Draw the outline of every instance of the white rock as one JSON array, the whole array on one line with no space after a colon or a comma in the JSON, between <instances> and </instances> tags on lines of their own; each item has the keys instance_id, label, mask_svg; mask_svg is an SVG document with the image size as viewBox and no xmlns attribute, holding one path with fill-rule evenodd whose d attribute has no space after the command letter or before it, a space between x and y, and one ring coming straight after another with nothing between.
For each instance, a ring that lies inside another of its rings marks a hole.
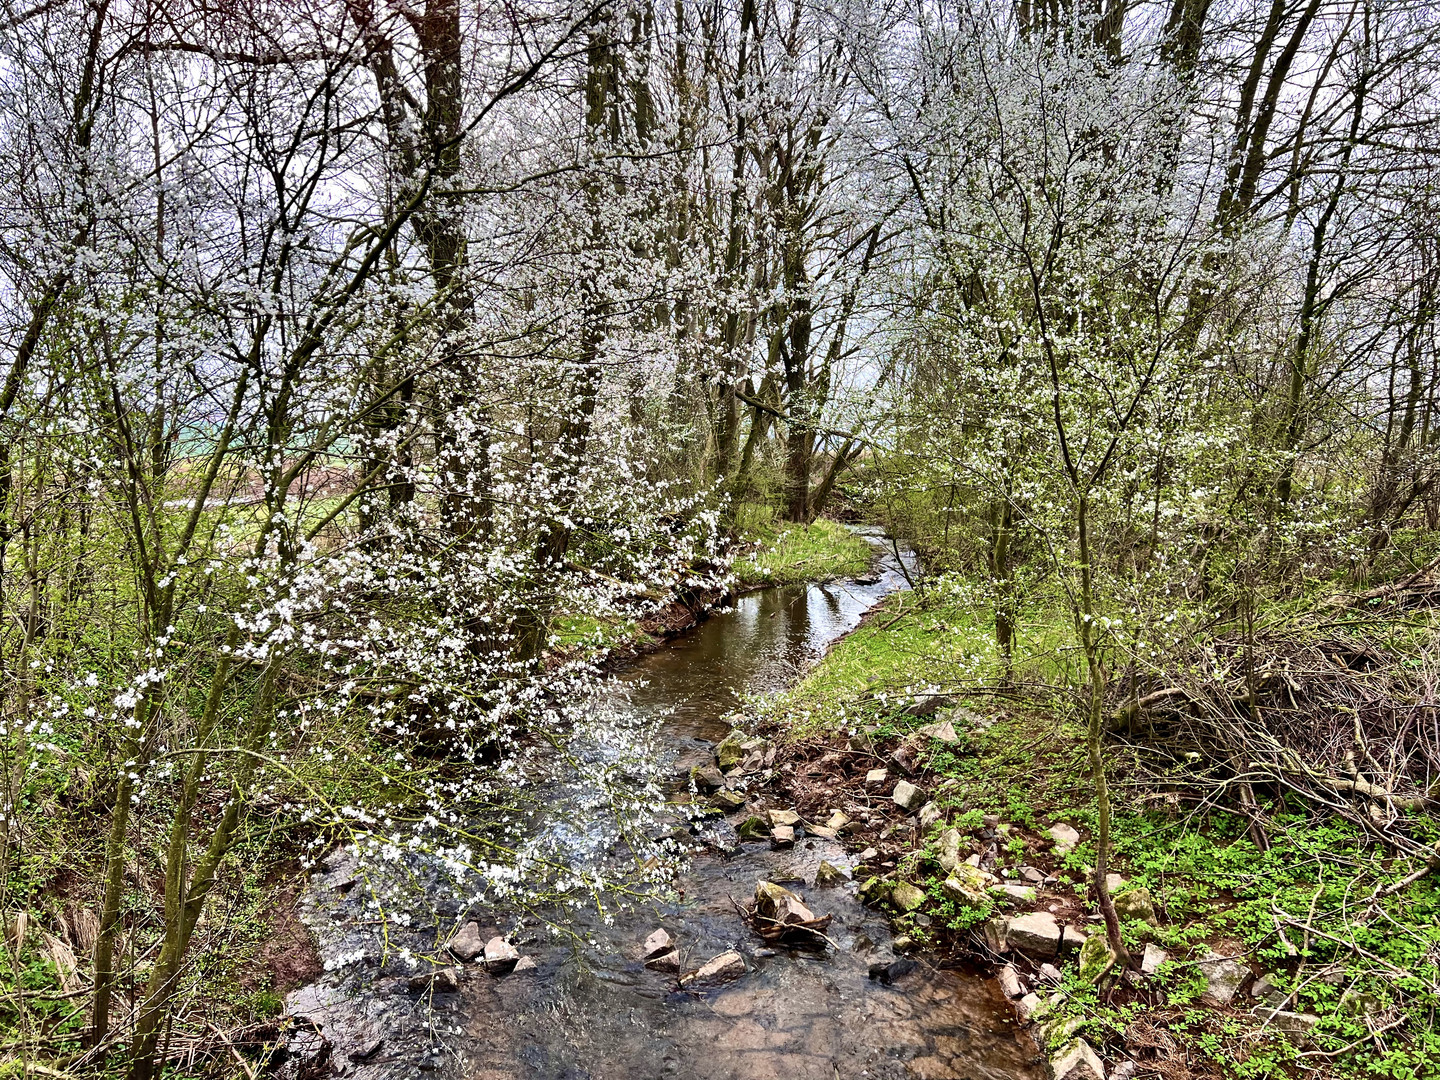
<instances>
[{"instance_id":1,"label":"white rock","mask_svg":"<svg viewBox=\"0 0 1440 1080\"><path fill-rule=\"evenodd\" d=\"M1056 823L1049 828L1048 833L1053 841L1055 854L1061 856L1073 851L1080 841L1080 835L1076 829L1064 823Z\"/></svg>"},{"instance_id":2,"label":"white rock","mask_svg":"<svg viewBox=\"0 0 1440 1080\"><path fill-rule=\"evenodd\" d=\"M1105 1080L1106 1075L1103 1064L1094 1050L1082 1039L1075 1039L1052 1058L1050 1064L1050 1073L1054 1080Z\"/></svg>"},{"instance_id":3,"label":"white rock","mask_svg":"<svg viewBox=\"0 0 1440 1080\"><path fill-rule=\"evenodd\" d=\"M1007 964L1000 968L997 974L997 980L1000 987L1005 994L1007 998L1016 998L1022 996L1024 988L1017 972L1013 965Z\"/></svg>"},{"instance_id":4,"label":"white rock","mask_svg":"<svg viewBox=\"0 0 1440 1080\"><path fill-rule=\"evenodd\" d=\"M497 935L487 942L484 951L484 959L487 970L503 973L513 968L521 957L518 950L502 937Z\"/></svg>"},{"instance_id":5,"label":"white rock","mask_svg":"<svg viewBox=\"0 0 1440 1080\"><path fill-rule=\"evenodd\" d=\"M1167 952L1153 943L1146 943L1141 963L1141 972L1147 975L1153 975L1161 964L1169 958Z\"/></svg>"},{"instance_id":6,"label":"white rock","mask_svg":"<svg viewBox=\"0 0 1440 1080\"><path fill-rule=\"evenodd\" d=\"M1201 996L1201 1000L1214 1005L1230 1005L1241 986L1251 975L1249 968L1235 959L1222 957L1212 952L1207 954L1198 967L1207 981L1207 989Z\"/></svg>"},{"instance_id":7,"label":"white rock","mask_svg":"<svg viewBox=\"0 0 1440 1080\"><path fill-rule=\"evenodd\" d=\"M1037 959L1050 959L1058 953L1062 936L1062 929L1052 914L1045 912L1033 912L1013 917L1009 920L1007 935L1009 947Z\"/></svg>"},{"instance_id":8,"label":"white rock","mask_svg":"<svg viewBox=\"0 0 1440 1080\"><path fill-rule=\"evenodd\" d=\"M888 778L888 770L883 768L868 771L865 780L866 787L875 787L883 785Z\"/></svg>"},{"instance_id":9,"label":"white rock","mask_svg":"<svg viewBox=\"0 0 1440 1080\"><path fill-rule=\"evenodd\" d=\"M667 930L663 928L657 928L646 939L643 949L643 959L649 960L664 953L671 951L675 946L674 940Z\"/></svg>"},{"instance_id":10,"label":"white rock","mask_svg":"<svg viewBox=\"0 0 1440 1080\"><path fill-rule=\"evenodd\" d=\"M1320 1022L1320 1017L1313 1014L1258 1007L1252 1011L1265 1022L1266 1026L1280 1032L1290 1041L1300 1043L1305 1041L1314 1027Z\"/></svg>"},{"instance_id":11,"label":"white rock","mask_svg":"<svg viewBox=\"0 0 1440 1080\"><path fill-rule=\"evenodd\" d=\"M1009 900L1017 904L1031 904L1037 899L1037 891L1033 886L1014 884L1006 884L999 887L999 891Z\"/></svg>"},{"instance_id":12,"label":"white rock","mask_svg":"<svg viewBox=\"0 0 1440 1080\"><path fill-rule=\"evenodd\" d=\"M1037 994L1032 992L1023 996L1016 1004L1017 1016L1021 1023L1027 1023L1037 1020L1049 1011L1049 1004Z\"/></svg>"},{"instance_id":13,"label":"white rock","mask_svg":"<svg viewBox=\"0 0 1440 1080\"><path fill-rule=\"evenodd\" d=\"M998 916L986 921L983 928L987 946L991 951L998 955L1009 951L1008 936L1009 919L1004 916Z\"/></svg>"},{"instance_id":14,"label":"white rock","mask_svg":"<svg viewBox=\"0 0 1440 1080\"><path fill-rule=\"evenodd\" d=\"M940 889L947 899L962 907L977 907L984 904L987 899L983 884L977 877L973 878L957 874L946 878L940 885Z\"/></svg>"},{"instance_id":15,"label":"white rock","mask_svg":"<svg viewBox=\"0 0 1440 1080\"><path fill-rule=\"evenodd\" d=\"M1269 975L1262 975L1253 985L1250 991L1251 996L1258 999L1260 1003L1273 1009L1283 1009L1289 1001L1289 993L1277 986Z\"/></svg>"},{"instance_id":16,"label":"white rock","mask_svg":"<svg viewBox=\"0 0 1440 1080\"><path fill-rule=\"evenodd\" d=\"M481 955L486 947L477 922L466 922L462 929L452 938L447 947L449 952L460 962L471 962Z\"/></svg>"},{"instance_id":17,"label":"white rock","mask_svg":"<svg viewBox=\"0 0 1440 1080\"><path fill-rule=\"evenodd\" d=\"M924 797L922 791L915 785L906 780L901 779L896 785L891 800L899 807L908 813L914 811L921 803Z\"/></svg>"},{"instance_id":18,"label":"white rock","mask_svg":"<svg viewBox=\"0 0 1440 1080\"><path fill-rule=\"evenodd\" d=\"M928 831L929 828L940 820L941 812L932 800L921 807L918 817L918 822L922 832Z\"/></svg>"},{"instance_id":19,"label":"white rock","mask_svg":"<svg viewBox=\"0 0 1440 1080\"><path fill-rule=\"evenodd\" d=\"M947 745L952 745L961 741L951 720L946 719L938 722L925 725L918 729L917 733Z\"/></svg>"},{"instance_id":20,"label":"white rock","mask_svg":"<svg viewBox=\"0 0 1440 1080\"><path fill-rule=\"evenodd\" d=\"M943 832L939 840L939 862L943 870L948 874L954 873L956 868L961 862L959 853L961 842L961 838L958 830L951 828Z\"/></svg>"}]
</instances>

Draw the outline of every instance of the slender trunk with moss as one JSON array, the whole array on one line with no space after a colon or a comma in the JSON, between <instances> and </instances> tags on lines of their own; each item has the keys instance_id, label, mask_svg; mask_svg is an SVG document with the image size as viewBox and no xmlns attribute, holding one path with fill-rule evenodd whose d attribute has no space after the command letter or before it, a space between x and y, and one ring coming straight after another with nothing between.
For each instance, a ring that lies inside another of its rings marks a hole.
<instances>
[{"instance_id":1,"label":"slender trunk with moss","mask_svg":"<svg viewBox=\"0 0 1440 1080\"><path fill-rule=\"evenodd\" d=\"M1087 711L1087 750L1092 780L1095 787L1097 807L1096 857L1093 884L1098 906L1105 922L1108 944L1122 966L1129 964L1129 955L1121 937L1119 920L1106 880L1110 847L1111 807L1102 750L1103 716L1105 681L1100 645L1095 633L1093 602L1091 557L1089 538L1089 495L1081 492L1078 497L1076 518L1079 550L1081 583L1077 626L1087 664L1089 695Z\"/></svg>"},{"instance_id":2,"label":"slender trunk with moss","mask_svg":"<svg viewBox=\"0 0 1440 1080\"><path fill-rule=\"evenodd\" d=\"M1006 497L993 501L990 512L991 540L988 556L992 585L995 591L994 610L996 643L1001 659L1003 680L1007 685L1013 681L1013 653L1016 615L1014 590L1011 578L1011 558L1010 547L1014 524L1014 512L1010 499Z\"/></svg>"}]
</instances>

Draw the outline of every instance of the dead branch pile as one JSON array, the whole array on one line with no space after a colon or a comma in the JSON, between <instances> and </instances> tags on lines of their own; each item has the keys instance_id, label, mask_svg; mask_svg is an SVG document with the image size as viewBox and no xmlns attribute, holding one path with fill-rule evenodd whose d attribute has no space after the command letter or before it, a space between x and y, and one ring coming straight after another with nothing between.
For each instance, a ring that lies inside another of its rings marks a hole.
<instances>
[{"instance_id":1,"label":"dead branch pile","mask_svg":"<svg viewBox=\"0 0 1440 1080\"><path fill-rule=\"evenodd\" d=\"M1440 798L1440 646L1402 652L1391 647L1377 625L1339 633L1305 629L1214 640L1185 666L1139 692L1116 712L1116 721L1147 749L1161 746L1190 763L1198 781L1221 785L1248 807L1254 788L1261 785L1299 794L1316 807L1328 807L1405 851L1421 850L1406 834L1405 818L1408 811L1434 811Z\"/></svg>"}]
</instances>

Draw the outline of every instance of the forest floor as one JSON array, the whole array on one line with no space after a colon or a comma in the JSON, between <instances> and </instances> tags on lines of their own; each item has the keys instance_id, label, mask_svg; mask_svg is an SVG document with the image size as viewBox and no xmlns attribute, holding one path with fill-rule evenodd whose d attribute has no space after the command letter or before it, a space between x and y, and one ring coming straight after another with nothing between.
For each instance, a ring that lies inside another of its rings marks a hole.
<instances>
[{"instance_id":1,"label":"forest floor","mask_svg":"<svg viewBox=\"0 0 1440 1080\"><path fill-rule=\"evenodd\" d=\"M1351 824L1297 800L1257 794L1263 824L1253 827L1243 808L1186 777L1184 763L1160 769L1114 739L1106 761L1116 808L1111 879L1134 964L1128 971L1112 965L1088 882L1094 860L1095 796L1074 701L1052 691L994 692L991 633L966 587L943 579L925 592L892 595L789 692L755 703L754 731L782 746L770 784L771 801L794 807L808 823L854 819L840 830L860 860L856 878L868 901L890 907L902 946L993 971L1046 1052L1076 1054L1077 1036L1119 1077L1440 1076L1440 874L1373 842ZM1064 639L1064 627L1036 619L1030 643ZM1414 830L1435 841L1435 819L1427 818Z\"/></svg>"}]
</instances>

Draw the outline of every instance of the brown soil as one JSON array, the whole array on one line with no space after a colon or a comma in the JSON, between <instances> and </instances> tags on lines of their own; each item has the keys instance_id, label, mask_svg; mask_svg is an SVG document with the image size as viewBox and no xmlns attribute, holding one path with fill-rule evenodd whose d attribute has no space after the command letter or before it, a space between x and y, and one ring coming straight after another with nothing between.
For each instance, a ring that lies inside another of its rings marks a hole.
<instances>
[{"instance_id":1,"label":"brown soil","mask_svg":"<svg viewBox=\"0 0 1440 1080\"><path fill-rule=\"evenodd\" d=\"M324 971L318 953L308 930L299 917L298 904L301 886L297 881L287 885L275 895L270 905L267 922L268 935L257 950L254 968L241 981L247 990L268 984L270 989L282 992L313 982Z\"/></svg>"}]
</instances>

